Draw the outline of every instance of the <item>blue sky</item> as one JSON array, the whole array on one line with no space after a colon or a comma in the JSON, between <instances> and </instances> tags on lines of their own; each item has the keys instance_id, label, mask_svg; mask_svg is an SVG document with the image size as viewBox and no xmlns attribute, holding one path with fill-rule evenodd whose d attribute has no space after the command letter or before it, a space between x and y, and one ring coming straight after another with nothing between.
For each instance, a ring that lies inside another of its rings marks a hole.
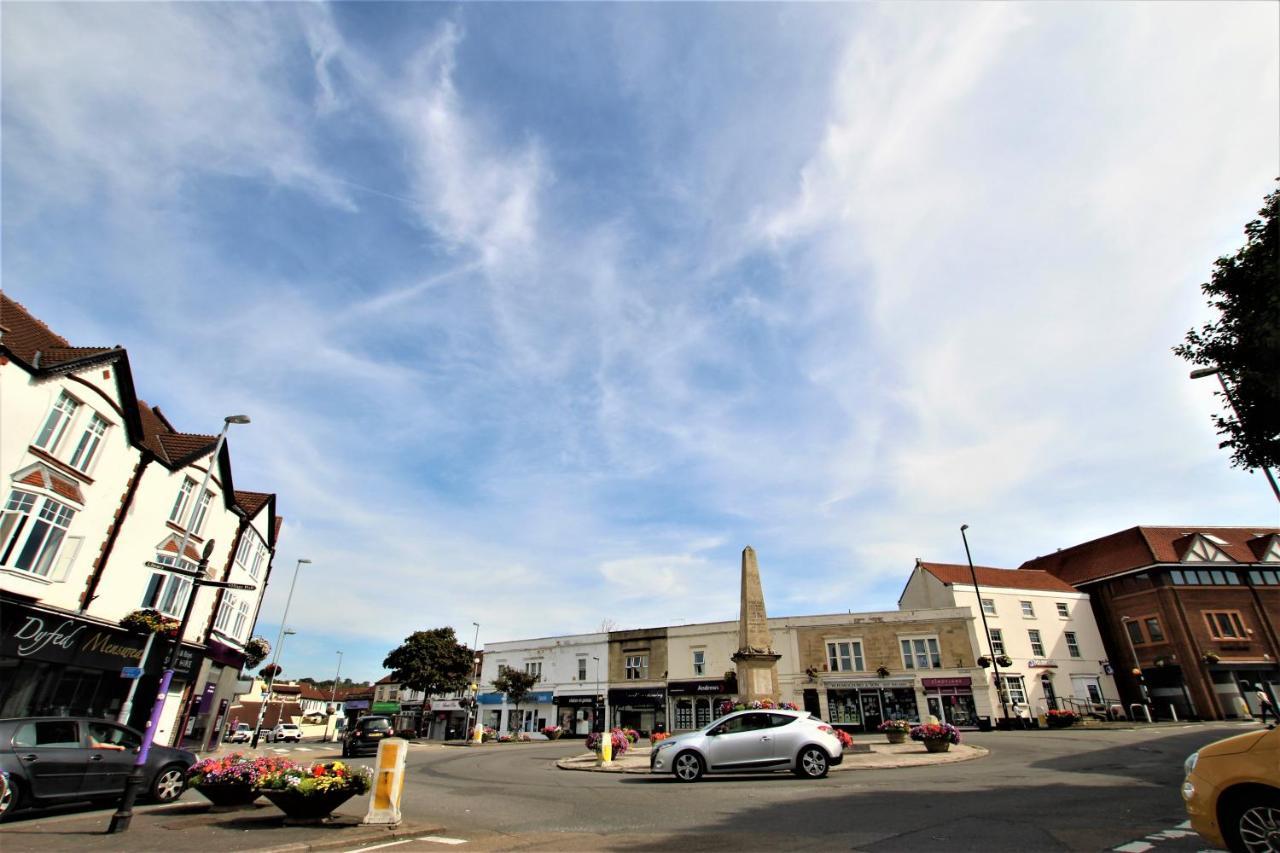
<instances>
[{"instance_id":1,"label":"blue sky","mask_svg":"<svg viewBox=\"0 0 1280 853\"><path fill-rule=\"evenodd\" d=\"M230 440L240 487L276 491L287 522L259 631L274 639L295 559L311 558L294 600L285 675L329 675L342 648L346 675L377 678L383 655L412 630L449 624L484 641L735 617L739 550L756 546L771 614L893 608L914 558L963 561L959 524L968 522L976 562L1004 566L1134 524L1276 524L1276 506L1263 479L1230 469L1209 424L1217 401L1168 350L1208 314L1198 289L1217 255L1233 251L1280 170L1280 62L1276 4L472 4L40 4L3 5L3 287L76 344L125 344L141 394L187 430L212 432L228 412L253 416Z\"/></svg>"}]
</instances>

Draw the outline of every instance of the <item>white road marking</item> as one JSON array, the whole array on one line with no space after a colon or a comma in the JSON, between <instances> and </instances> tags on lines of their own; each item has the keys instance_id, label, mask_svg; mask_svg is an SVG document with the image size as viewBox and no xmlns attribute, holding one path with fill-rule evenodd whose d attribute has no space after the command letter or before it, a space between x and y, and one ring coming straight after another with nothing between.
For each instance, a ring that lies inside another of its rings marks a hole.
<instances>
[{"instance_id":1,"label":"white road marking","mask_svg":"<svg viewBox=\"0 0 1280 853\"><path fill-rule=\"evenodd\" d=\"M362 851L366 851L380 849L399 845L407 843L414 839L403 839L372 846L352 849L344 853L362 853Z\"/></svg>"},{"instance_id":2,"label":"white road marking","mask_svg":"<svg viewBox=\"0 0 1280 853\"><path fill-rule=\"evenodd\" d=\"M1154 845L1141 841L1136 841L1112 849L1118 853L1144 853L1154 848Z\"/></svg>"},{"instance_id":3,"label":"white road marking","mask_svg":"<svg viewBox=\"0 0 1280 853\"><path fill-rule=\"evenodd\" d=\"M449 845L458 845L467 843L466 839L461 839L436 836L425 836L413 840L424 841Z\"/></svg>"}]
</instances>

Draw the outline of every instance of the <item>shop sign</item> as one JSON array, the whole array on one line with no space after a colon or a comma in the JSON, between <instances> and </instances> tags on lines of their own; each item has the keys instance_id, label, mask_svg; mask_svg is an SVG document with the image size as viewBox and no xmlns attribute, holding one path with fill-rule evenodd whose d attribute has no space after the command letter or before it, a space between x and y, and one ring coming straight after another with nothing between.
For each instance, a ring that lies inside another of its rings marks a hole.
<instances>
[{"instance_id":1,"label":"shop sign","mask_svg":"<svg viewBox=\"0 0 1280 853\"><path fill-rule=\"evenodd\" d=\"M1027 663L1027 668L1057 668L1057 664L1048 660L1040 659L1029 659Z\"/></svg>"},{"instance_id":2,"label":"shop sign","mask_svg":"<svg viewBox=\"0 0 1280 853\"><path fill-rule=\"evenodd\" d=\"M529 693L525 701L530 704L549 704L553 702L554 691L537 691Z\"/></svg>"},{"instance_id":3,"label":"shop sign","mask_svg":"<svg viewBox=\"0 0 1280 853\"><path fill-rule=\"evenodd\" d=\"M460 700L456 699L443 699L441 700L432 700L429 704L429 709L433 711L446 711L463 710Z\"/></svg>"},{"instance_id":4,"label":"shop sign","mask_svg":"<svg viewBox=\"0 0 1280 853\"><path fill-rule=\"evenodd\" d=\"M0 602L0 625L4 626L0 638L0 656L45 661L55 663L70 663L91 668L117 670L127 665L137 665L140 661L145 639L138 635L88 622L77 618L5 602Z\"/></svg>"},{"instance_id":5,"label":"shop sign","mask_svg":"<svg viewBox=\"0 0 1280 853\"><path fill-rule=\"evenodd\" d=\"M961 677L922 678L922 686L926 688L939 687L971 687L972 684L971 677L967 676Z\"/></svg>"},{"instance_id":6,"label":"shop sign","mask_svg":"<svg viewBox=\"0 0 1280 853\"><path fill-rule=\"evenodd\" d=\"M826 680L822 683L828 689L844 689L848 690L861 689L865 690L878 689L894 689L915 688L915 679L869 678L871 679L856 679Z\"/></svg>"},{"instance_id":7,"label":"shop sign","mask_svg":"<svg viewBox=\"0 0 1280 853\"><path fill-rule=\"evenodd\" d=\"M616 705L664 705L666 698L665 687L652 687L650 688L610 689L608 694L610 703Z\"/></svg>"},{"instance_id":8,"label":"shop sign","mask_svg":"<svg viewBox=\"0 0 1280 853\"><path fill-rule=\"evenodd\" d=\"M495 693L484 693L477 696L479 704L486 705L499 705L503 703L505 694L493 692Z\"/></svg>"},{"instance_id":9,"label":"shop sign","mask_svg":"<svg viewBox=\"0 0 1280 853\"><path fill-rule=\"evenodd\" d=\"M371 709L373 714L398 714L402 708L398 702L374 702Z\"/></svg>"},{"instance_id":10,"label":"shop sign","mask_svg":"<svg viewBox=\"0 0 1280 853\"><path fill-rule=\"evenodd\" d=\"M570 695L568 696L559 696L555 697L555 704L562 706L574 707L579 706L590 706L602 703L602 697L598 695Z\"/></svg>"},{"instance_id":11,"label":"shop sign","mask_svg":"<svg viewBox=\"0 0 1280 853\"><path fill-rule=\"evenodd\" d=\"M198 705L197 714L203 714L207 713L211 710L215 694L217 690L217 681L209 681L205 686Z\"/></svg>"},{"instance_id":12,"label":"shop sign","mask_svg":"<svg viewBox=\"0 0 1280 853\"><path fill-rule=\"evenodd\" d=\"M343 703L345 711L353 711L368 710L370 706L369 700L365 699L360 699L358 700L348 700Z\"/></svg>"},{"instance_id":13,"label":"shop sign","mask_svg":"<svg viewBox=\"0 0 1280 853\"><path fill-rule=\"evenodd\" d=\"M721 695L727 692L724 681L720 680L709 680L670 682L667 687L668 694L672 696L693 695Z\"/></svg>"}]
</instances>

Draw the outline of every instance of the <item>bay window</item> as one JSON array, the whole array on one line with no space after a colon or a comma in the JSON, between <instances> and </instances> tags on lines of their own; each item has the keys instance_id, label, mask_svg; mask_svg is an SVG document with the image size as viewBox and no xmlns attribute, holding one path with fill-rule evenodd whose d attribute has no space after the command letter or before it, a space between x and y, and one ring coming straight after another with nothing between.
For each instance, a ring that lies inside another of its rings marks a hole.
<instances>
[{"instance_id":1,"label":"bay window","mask_svg":"<svg viewBox=\"0 0 1280 853\"><path fill-rule=\"evenodd\" d=\"M0 519L0 564L44 577L49 575L76 510L53 499L14 489L10 495Z\"/></svg>"}]
</instances>

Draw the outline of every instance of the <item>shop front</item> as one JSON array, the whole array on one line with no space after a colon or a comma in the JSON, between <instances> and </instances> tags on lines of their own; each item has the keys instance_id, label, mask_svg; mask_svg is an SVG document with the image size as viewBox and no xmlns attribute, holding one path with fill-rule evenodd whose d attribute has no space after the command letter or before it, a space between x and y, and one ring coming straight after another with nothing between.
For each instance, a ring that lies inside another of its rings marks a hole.
<instances>
[{"instance_id":1,"label":"shop front","mask_svg":"<svg viewBox=\"0 0 1280 853\"><path fill-rule=\"evenodd\" d=\"M967 676L922 678L921 685L925 694L927 713L935 717L941 722L949 723L959 728L977 728L978 722L976 705L972 688L972 678Z\"/></svg>"},{"instance_id":2,"label":"shop front","mask_svg":"<svg viewBox=\"0 0 1280 853\"><path fill-rule=\"evenodd\" d=\"M0 596L0 717L46 716L84 716L117 719L133 687L134 698L127 723L137 728L146 724L159 683L159 671L163 661L161 649L167 650L169 643L154 642L146 672L139 678L130 678L139 666L148 637L61 611L41 608ZM184 645L155 742L168 743L172 737L187 686L203 659L198 649Z\"/></svg>"},{"instance_id":3,"label":"shop front","mask_svg":"<svg viewBox=\"0 0 1280 853\"><path fill-rule=\"evenodd\" d=\"M666 713L667 695L665 686L654 686L635 688L611 688L608 693L613 726L635 729L645 735L655 731L667 731L667 717Z\"/></svg>"},{"instance_id":4,"label":"shop front","mask_svg":"<svg viewBox=\"0 0 1280 853\"><path fill-rule=\"evenodd\" d=\"M236 699L241 682L239 672L245 660L243 652L212 639L207 643L205 659L194 681L196 688L189 696L182 726L184 748L201 751L216 747L230 706Z\"/></svg>"},{"instance_id":5,"label":"shop front","mask_svg":"<svg viewBox=\"0 0 1280 853\"><path fill-rule=\"evenodd\" d=\"M456 740L465 738L467 713L462 699L434 699L425 705L419 732L420 737L435 740Z\"/></svg>"},{"instance_id":6,"label":"shop front","mask_svg":"<svg viewBox=\"0 0 1280 853\"><path fill-rule=\"evenodd\" d=\"M833 725L848 731L873 732L886 719L905 719L917 723L920 719L914 678L872 678L863 679L832 679L824 682L828 711L827 720Z\"/></svg>"},{"instance_id":7,"label":"shop front","mask_svg":"<svg viewBox=\"0 0 1280 853\"><path fill-rule=\"evenodd\" d=\"M597 721L603 721L603 695L597 694L585 694L555 695L554 702L556 709L556 724L561 727L563 736L577 736L584 737L593 731L598 730Z\"/></svg>"},{"instance_id":8,"label":"shop front","mask_svg":"<svg viewBox=\"0 0 1280 853\"><path fill-rule=\"evenodd\" d=\"M670 699L669 717L672 732L688 731L702 728L720 715L721 703L734 700L733 692L723 679L707 680L673 681L668 683L667 692Z\"/></svg>"}]
</instances>

